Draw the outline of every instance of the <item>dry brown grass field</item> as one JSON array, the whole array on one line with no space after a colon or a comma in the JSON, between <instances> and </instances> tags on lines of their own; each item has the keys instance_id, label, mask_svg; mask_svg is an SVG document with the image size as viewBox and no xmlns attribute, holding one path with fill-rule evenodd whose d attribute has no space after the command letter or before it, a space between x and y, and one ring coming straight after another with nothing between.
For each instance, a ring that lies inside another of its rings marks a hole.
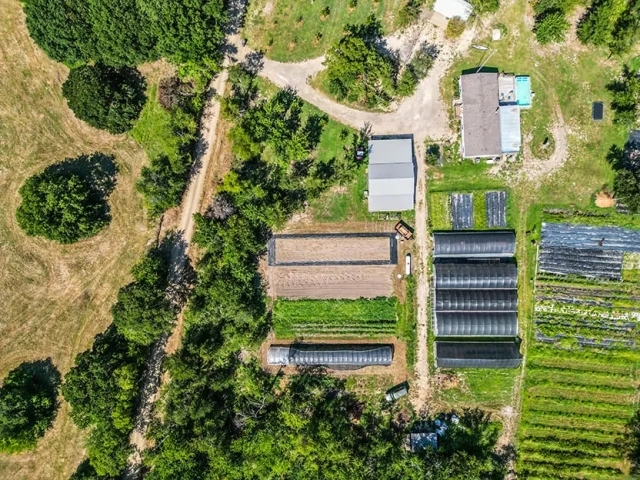
<instances>
[{"instance_id":1,"label":"dry brown grass field","mask_svg":"<svg viewBox=\"0 0 640 480\"><path fill-rule=\"evenodd\" d=\"M109 310L118 288L129 281L129 270L155 235L145 216L140 198L134 190L134 182L146 158L141 148L127 136L112 136L91 128L74 118L61 95L61 85L67 75L67 68L52 61L30 40L25 26L23 13L18 0L0 0L0 167L0 374L0 379L22 362L50 357L63 375L73 364L76 354L90 347L94 336L111 322ZM119 170L117 186L110 199L112 219L111 224L95 237L68 247L43 240L26 237L17 226L14 214L19 202L18 189L27 177L62 159L98 150L115 155ZM0 455L0 479L67 479L83 457L83 437L68 417L68 406L63 402L55 423L33 452L14 456Z\"/></svg>"}]
</instances>

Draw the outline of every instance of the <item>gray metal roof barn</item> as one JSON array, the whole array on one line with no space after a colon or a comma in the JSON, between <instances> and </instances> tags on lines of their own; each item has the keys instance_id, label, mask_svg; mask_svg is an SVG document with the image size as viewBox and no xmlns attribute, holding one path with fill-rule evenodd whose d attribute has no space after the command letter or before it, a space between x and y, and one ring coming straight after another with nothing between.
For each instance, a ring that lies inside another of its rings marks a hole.
<instances>
[{"instance_id":1,"label":"gray metal roof barn","mask_svg":"<svg viewBox=\"0 0 640 480\"><path fill-rule=\"evenodd\" d=\"M515 254L516 242L514 233L510 231L487 231L485 232L471 232L467 233L449 232L440 232L434 233L434 257L461 257L465 258L474 257L511 257Z\"/></svg>"},{"instance_id":2,"label":"gray metal roof barn","mask_svg":"<svg viewBox=\"0 0 640 480\"><path fill-rule=\"evenodd\" d=\"M449 342L435 341L436 362L436 366L440 368L515 368L519 366L521 362L521 357L518 345L514 342Z\"/></svg>"},{"instance_id":3,"label":"gray metal roof barn","mask_svg":"<svg viewBox=\"0 0 640 480\"><path fill-rule=\"evenodd\" d=\"M294 344L292 345L272 345L267 351L267 362L271 365L319 365L334 368L353 369L376 365L387 366L391 365L393 358L393 346L380 344L359 344L355 345L341 344Z\"/></svg>"},{"instance_id":4,"label":"gray metal roof barn","mask_svg":"<svg viewBox=\"0 0 640 480\"><path fill-rule=\"evenodd\" d=\"M390 139L373 137L369 143L369 165L368 172L369 212L392 212L412 210L414 206L415 176L413 157L413 142L411 138L396 138Z\"/></svg>"}]
</instances>

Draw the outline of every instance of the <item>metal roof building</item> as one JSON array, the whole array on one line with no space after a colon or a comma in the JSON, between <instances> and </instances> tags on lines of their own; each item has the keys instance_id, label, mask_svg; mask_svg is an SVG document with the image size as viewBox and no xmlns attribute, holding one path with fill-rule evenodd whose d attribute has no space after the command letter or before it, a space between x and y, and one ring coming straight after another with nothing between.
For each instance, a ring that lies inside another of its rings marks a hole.
<instances>
[{"instance_id":1,"label":"metal roof building","mask_svg":"<svg viewBox=\"0 0 640 480\"><path fill-rule=\"evenodd\" d=\"M373 137L369 143L369 165L368 172L369 212L392 212L412 210L414 206L415 176L413 157L413 142L411 138L384 139Z\"/></svg>"},{"instance_id":2,"label":"metal roof building","mask_svg":"<svg viewBox=\"0 0 640 480\"><path fill-rule=\"evenodd\" d=\"M517 342L449 342L435 341L436 361L436 366L440 368L517 368L521 362L521 356Z\"/></svg>"},{"instance_id":3,"label":"metal roof building","mask_svg":"<svg viewBox=\"0 0 640 480\"><path fill-rule=\"evenodd\" d=\"M473 11L472 5L463 0L436 0L433 10L441 14L448 19L455 17L460 17L462 20L467 21Z\"/></svg>"},{"instance_id":4,"label":"metal roof building","mask_svg":"<svg viewBox=\"0 0 640 480\"><path fill-rule=\"evenodd\" d=\"M459 257L463 258L482 257L487 258L512 257L515 253L516 243L515 234L511 231L485 231L483 232L471 232L467 233L451 232L438 232L433 234L434 240L434 257Z\"/></svg>"},{"instance_id":5,"label":"metal roof building","mask_svg":"<svg viewBox=\"0 0 640 480\"><path fill-rule=\"evenodd\" d=\"M360 344L356 345L340 344L294 344L292 345L272 345L267 351L267 363L271 365L312 365L343 369L354 369L376 365L387 366L391 365L393 358L393 346L380 344Z\"/></svg>"}]
</instances>

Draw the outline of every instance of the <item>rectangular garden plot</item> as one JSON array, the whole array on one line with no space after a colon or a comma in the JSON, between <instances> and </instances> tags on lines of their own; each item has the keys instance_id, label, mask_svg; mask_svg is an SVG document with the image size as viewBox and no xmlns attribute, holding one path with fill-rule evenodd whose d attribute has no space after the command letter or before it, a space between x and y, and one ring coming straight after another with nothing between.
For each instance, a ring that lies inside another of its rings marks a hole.
<instances>
[{"instance_id":1,"label":"rectangular garden plot","mask_svg":"<svg viewBox=\"0 0 640 480\"><path fill-rule=\"evenodd\" d=\"M307 298L312 299L349 299L387 297L393 294L393 271L396 265L359 265L315 266L281 266L269 267L267 276L271 295L284 298L295 299Z\"/></svg>"},{"instance_id":2,"label":"rectangular garden plot","mask_svg":"<svg viewBox=\"0 0 640 480\"><path fill-rule=\"evenodd\" d=\"M394 335L396 328L396 322L398 303L396 298L386 298L364 299L360 298L356 300L289 300L279 299L274 302L273 311L274 330L277 338L299 338L322 337L336 338L345 337L388 337Z\"/></svg>"},{"instance_id":3,"label":"rectangular garden plot","mask_svg":"<svg viewBox=\"0 0 640 480\"><path fill-rule=\"evenodd\" d=\"M363 233L361 234L313 234L291 235L274 235L269 242L268 249L268 259L271 266L371 265L388 265L397 264L397 244L394 234Z\"/></svg>"},{"instance_id":4,"label":"rectangular garden plot","mask_svg":"<svg viewBox=\"0 0 640 480\"><path fill-rule=\"evenodd\" d=\"M488 228L503 227L507 227L507 194L504 190L499 192L488 192L485 194L486 204L486 220Z\"/></svg>"},{"instance_id":5,"label":"rectangular garden plot","mask_svg":"<svg viewBox=\"0 0 640 480\"><path fill-rule=\"evenodd\" d=\"M616 251L608 251L592 249L584 249L561 247L553 247L540 250L539 261L539 271L560 275L574 274L589 278L601 278L615 280L622 280L623 257L624 253Z\"/></svg>"},{"instance_id":6,"label":"rectangular garden plot","mask_svg":"<svg viewBox=\"0 0 640 480\"><path fill-rule=\"evenodd\" d=\"M471 229L474 227L474 219L473 215L474 211L473 206L473 194L451 194L451 210L452 226L454 230Z\"/></svg>"}]
</instances>

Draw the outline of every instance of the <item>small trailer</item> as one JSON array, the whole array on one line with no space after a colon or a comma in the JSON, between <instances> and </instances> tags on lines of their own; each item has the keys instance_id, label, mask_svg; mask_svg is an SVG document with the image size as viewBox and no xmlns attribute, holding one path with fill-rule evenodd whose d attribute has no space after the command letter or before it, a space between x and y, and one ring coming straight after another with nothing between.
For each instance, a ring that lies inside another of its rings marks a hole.
<instances>
[{"instance_id":1,"label":"small trailer","mask_svg":"<svg viewBox=\"0 0 640 480\"><path fill-rule=\"evenodd\" d=\"M411 254L409 253L406 254L405 269L405 273L407 276L411 274Z\"/></svg>"},{"instance_id":2,"label":"small trailer","mask_svg":"<svg viewBox=\"0 0 640 480\"><path fill-rule=\"evenodd\" d=\"M401 220L395 225L395 230L399 235L408 240L413 238L413 233L407 224Z\"/></svg>"}]
</instances>

